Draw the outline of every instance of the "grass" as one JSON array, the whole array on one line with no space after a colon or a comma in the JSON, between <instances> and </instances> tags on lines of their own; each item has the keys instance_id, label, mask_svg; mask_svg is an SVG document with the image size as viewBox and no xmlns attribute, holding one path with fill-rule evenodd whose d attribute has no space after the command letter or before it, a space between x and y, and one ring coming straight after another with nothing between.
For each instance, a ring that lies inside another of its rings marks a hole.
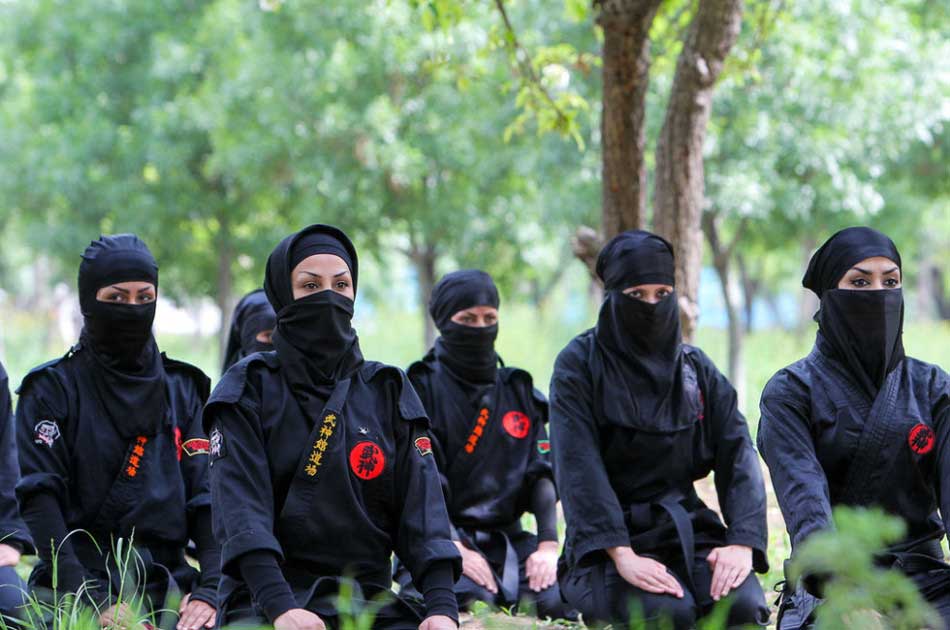
<instances>
[{"instance_id":1,"label":"grass","mask_svg":"<svg viewBox=\"0 0 950 630\"><path fill-rule=\"evenodd\" d=\"M502 309L502 323L497 349L506 362L532 372L538 389L546 392L555 357L573 336L592 325L594 315L590 312L572 312L553 307L541 312L527 306L505 304ZM758 398L768 379L779 369L806 355L814 342L814 325L799 333L781 330L755 331L746 338L746 392L742 405L754 436L758 422ZM405 367L424 353L419 312L389 310L376 306L355 321L364 355L369 358ZM64 354L69 344L54 338L45 338L43 321L26 313L0 313L6 325L2 339L2 352L12 387L16 387L29 369L51 358ZM950 355L950 322L912 322L905 327L904 344L908 355L945 366ZM164 334L159 336L160 347L172 357L194 363L216 380L220 369L216 339ZM781 579L782 561L788 556L789 544L781 515L766 479L769 491L770 573L760 577L767 596L771 598L771 587ZM700 328L696 342L724 372L727 364L727 340L724 330ZM484 612L466 618L465 627L470 629L543 625L525 617L512 617ZM700 483L700 494L715 505L715 493L709 480Z\"/></svg>"}]
</instances>

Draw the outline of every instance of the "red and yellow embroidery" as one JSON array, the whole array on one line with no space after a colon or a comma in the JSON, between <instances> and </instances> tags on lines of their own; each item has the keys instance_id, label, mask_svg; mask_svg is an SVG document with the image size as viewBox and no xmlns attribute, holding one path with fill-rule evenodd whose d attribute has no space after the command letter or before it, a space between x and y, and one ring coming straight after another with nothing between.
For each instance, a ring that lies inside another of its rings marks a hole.
<instances>
[{"instance_id":1,"label":"red and yellow embroidery","mask_svg":"<svg viewBox=\"0 0 950 630\"><path fill-rule=\"evenodd\" d=\"M137 475L144 455L144 447L148 440L143 436L138 436L130 454L125 469L125 473L128 477L133 478Z\"/></svg>"},{"instance_id":2,"label":"red and yellow embroidery","mask_svg":"<svg viewBox=\"0 0 950 630\"><path fill-rule=\"evenodd\" d=\"M205 455L209 454L210 446L210 442L208 439L200 438L194 438L185 441L182 445L182 451L190 457L204 454Z\"/></svg>"},{"instance_id":3,"label":"red and yellow embroidery","mask_svg":"<svg viewBox=\"0 0 950 630\"><path fill-rule=\"evenodd\" d=\"M325 451L329 445L328 440L333 434L336 424L337 415L330 413L324 417L322 425L320 429L320 437L314 444L313 449L308 458L308 462L304 469L305 473L311 477L315 477L319 468L322 464L322 459Z\"/></svg>"},{"instance_id":4,"label":"red and yellow embroidery","mask_svg":"<svg viewBox=\"0 0 950 630\"><path fill-rule=\"evenodd\" d=\"M465 451L470 454L474 452L476 445L483 433L489 418L489 412L487 408L481 408L476 424L465 445Z\"/></svg>"}]
</instances>

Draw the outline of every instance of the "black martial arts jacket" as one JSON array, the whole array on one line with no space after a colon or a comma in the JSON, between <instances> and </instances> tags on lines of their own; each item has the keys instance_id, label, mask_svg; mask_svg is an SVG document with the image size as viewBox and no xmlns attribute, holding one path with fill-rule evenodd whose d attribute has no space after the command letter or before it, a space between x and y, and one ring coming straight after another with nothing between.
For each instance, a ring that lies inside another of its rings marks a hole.
<instances>
[{"instance_id":1,"label":"black martial arts jacket","mask_svg":"<svg viewBox=\"0 0 950 630\"><path fill-rule=\"evenodd\" d=\"M761 400L761 416L757 440L761 452L770 469L773 484L794 548L812 533L832 526L831 510L834 505L876 506L907 521L907 538L891 550L906 551L923 542L940 538L950 530L950 376L937 366L907 357L887 376L875 399L871 400L838 362L822 353L817 346L807 357L778 372L765 387Z\"/></svg>"},{"instance_id":2,"label":"black martial arts jacket","mask_svg":"<svg viewBox=\"0 0 950 630\"><path fill-rule=\"evenodd\" d=\"M33 553L33 542L27 527L20 514L15 489L20 474L19 470L8 378L5 369L0 364L0 544L11 545L26 553Z\"/></svg>"},{"instance_id":3,"label":"black martial arts jacket","mask_svg":"<svg viewBox=\"0 0 950 630\"><path fill-rule=\"evenodd\" d=\"M567 523L566 543L562 559L562 570L605 560L607 547L631 546L636 553L678 558L685 553L684 540L692 537L696 550L737 543L753 549L753 566L758 573L767 571L766 497L760 466L744 417L738 412L734 388L700 349L683 344L685 395L700 397L699 413L656 426L634 426L626 419L606 418L601 402L611 395L609 383L595 383L589 367L596 343L593 329L574 338L557 358L551 384L551 435L557 484ZM725 523L695 495L693 483L712 472Z\"/></svg>"},{"instance_id":4,"label":"black martial arts jacket","mask_svg":"<svg viewBox=\"0 0 950 630\"><path fill-rule=\"evenodd\" d=\"M443 480L449 514L453 525L467 529L486 530L506 528L515 524L530 506L531 493L536 481L543 477L553 478L546 427L549 406L543 395L533 387L531 376L523 370L504 367L498 369L494 384L461 383L431 352L424 359L409 366L409 377L430 416L434 451Z\"/></svg>"},{"instance_id":5,"label":"black martial arts jacket","mask_svg":"<svg viewBox=\"0 0 950 630\"><path fill-rule=\"evenodd\" d=\"M456 580L461 570L460 556L450 538L450 527L430 441L427 415L404 373L396 368L366 361L349 377L336 382L320 417L308 419L283 376L276 351L250 355L231 368L215 389L203 416L211 444L211 482L216 536L222 545L222 568L226 577L221 590L222 606L243 582L238 560L248 552L267 551L277 555L284 577L295 591L310 588L316 579L347 576L357 580L369 597L391 587L391 554L395 551L418 581L435 562L450 560Z\"/></svg>"},{"instance_id":6,"label":"black martial arts jacket","mask_svg":"<svg viewBox=\"0 0 950 630\"><path fill-rule=\"evenodd\" d=\"M203 573L191 596L214 605L219 572L217 550L193 531L200 512L209 510L208 469L208 443L201 428L201 412L209 390L209 380L198 368L162 356L168 414L156 435L124 439L114 424L123 420L107 417L99 402L91 375L96 366L93 358L78 344L63 358L44 364L30 372L21 385L17 414L17 437L21 475L16 491L22 506L38 494L52 495L60 507L67 531L84 530L94 535L102 554L83 532L72 535L59 551L60 567L76 556L85 574L81 579L101 579L100 590L109 582L104 556L112 552L114 539L133 537L147 570L149 583L159 580L167 584L168 573L159 564L173 572L189 569L183 555L190 538L201 544L198 553ZM49 588L53 571L47 558L40 559L30 582ZM80 584L64 584L60 568L60 590L75 590ZM129 412L149 414L148 408Z\"/></svg>"}]
</instances>

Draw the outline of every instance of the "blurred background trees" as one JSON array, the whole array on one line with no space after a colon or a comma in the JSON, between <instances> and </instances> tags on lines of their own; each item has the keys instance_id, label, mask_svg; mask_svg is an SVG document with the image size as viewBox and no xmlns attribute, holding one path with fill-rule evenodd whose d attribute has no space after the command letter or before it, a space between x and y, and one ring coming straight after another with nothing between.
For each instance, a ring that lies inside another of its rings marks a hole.
<instances>
[{"instance_id":1,"label":"blurred background trees","mask_svg":"<svg viewBox=\"0 0 950 630\"><path fill-rule=\"evenodd\" d=\"M99 232L136 231L151 245L162 266L162 292L197 318L202 298L219 321L195 334L218 330L239 295L260 284L266 256L283 234L314 221L337 223L354 235L373 281L362 284L367 330L394 329L393 359L420 354L435 334L424 310L433 282L444 272L460 266L480 266L497 276L505 300L528 320L553 319L564 337L593 322L598 292L575 253L589 262L602 239L628 227L651 226L673 238L683 262L678 281L701 330L723 330L723 368L742 389L749 359L742 342L752 329L808 331L814 305L799 287L800 272L812 249L838 227L865 222L890 233L904 252L911 321L950 317L950 74L950 10L928 0L746 0L566 0L561 4L536 0L210 1L172 0L146 4L118 1L8 0L0 3L0 221L5 237L0 262L7 306L47 323L42 352L60 351L54 323L72 293L79 252Z\"/></svg>"}]
</instances>

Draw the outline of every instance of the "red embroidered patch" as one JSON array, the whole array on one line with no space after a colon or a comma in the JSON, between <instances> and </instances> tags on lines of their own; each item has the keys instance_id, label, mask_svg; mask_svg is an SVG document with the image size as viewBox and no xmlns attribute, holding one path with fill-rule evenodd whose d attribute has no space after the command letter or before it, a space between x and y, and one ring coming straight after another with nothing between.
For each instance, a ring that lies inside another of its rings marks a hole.
<instances>
[{"instance_id":1,"label":"red embroidered patch","mask_svg":"<svg viewBox=\"0 0 950 630\"><path fill-rule=\"evenodd\" d=\"M371 441L363 441L354 446L349 455L349 460L352 471L360 478L366 480L370 480L377 477L382 473L385 466L385 456L381 448Z\"/></svg>"},{"instance_id":2,"label":"red embroidered patch","mask_svg":"<svg viewBox=\"0 0 950 630\"><path fill-rule=\"evenodd\" d=\"M506 431L512 436L519 439L525 438L529 434L531 423L529 417L523 413L518 411L512 411L505 414L503 418L503 425Z\"/></svg>"},{"instance_id":3,"label":"red embroidered patch","mask_svg":"<svg viewBox=\"0 0 950 630\"><path fill-rule=\"evenodd\" d=\"M125 474L129 477L133 478L137 475L144 456L144 447L149 440L143 436L138 436L127 461L125 469Z\"/></svg>"},{"instance_id":4,"label":"red embroidered patch","mask_svg":"<svg viewBox=\"0 0 950 630\"><path fill-rule=\"evenodd\" d=\"M547 439L541 439L543 440L538 440L537 445L537 449L540 454L547 454L551 451L550 441Z\"/></svg>"},{"instance_id":5,"label":"red embroidered patch","mask_svg":"<svg viewBox=\"0 0 950 630\"><path fill-rule=\"evenodd\" d=\"M933 430L926 424L920 423L912 428L908 436L908 442L911 450L918 454L923 455L927 454L933 449L935 442L935 436Z\"/></svg>"},{"instance_id":6,"label":"red embroidered patch","mask_svg":"<svg viewBox=\"0 0 950 630\"><path fill-rule=\"evenodd\" d=\"M487 408L481 408L475 427L470 435L464 448L467 454L473 453L488 421L489 417L489 412Z\"/></svg>"},{"instance_id":7,"label":"red embroidered patch","mask_svg":"<svg viewBox=\"0 0 950 630\"><path fill-rule=\"evenodd\" d=\"M174 439L176 448L177 456L177 460L180 462L182 458L182 448L183 448L181 431L179 427L176 426L174 429Z\"/></svg>"},{"instance_id":8,"label":"red embroidered patch","mask_svg":"<svg viewBox=\"0 0 950 630\"><path fill-rule=\"evenodd\" d=\"M186 441L182 444L182 449L184 453L190 457L209 454L210 447L210 443L208 439L198 438L194 438Z\"/></svg>"},{"instance_id":9,"label":"red embroidered patch","mask_svg":"<svg viewBox=\"0 0 950 630\"><path fill-rule=\"evenodd\" d=\"M431 441L429 437L424 436L417 438L414 442L415 446L419 453L423 456L432 454Z\"/></svg>"}]
</instances>

